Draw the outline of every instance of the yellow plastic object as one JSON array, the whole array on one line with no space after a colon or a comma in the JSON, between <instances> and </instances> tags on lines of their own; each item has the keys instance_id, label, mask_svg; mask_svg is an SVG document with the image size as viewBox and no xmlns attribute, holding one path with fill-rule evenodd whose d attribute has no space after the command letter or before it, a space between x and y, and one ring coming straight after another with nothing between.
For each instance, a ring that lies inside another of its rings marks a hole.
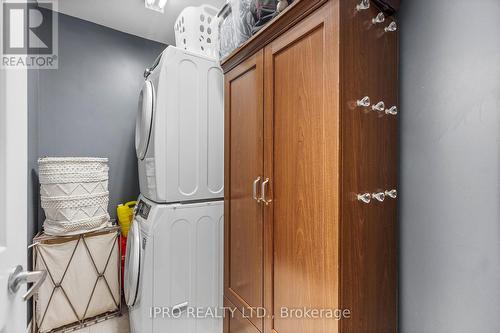
<instances>
[{"instance_id":1,"label":"yellow plastic object","mask_svg":"<svg viewBox=\"0 0 500 333\"><path fill-rule=\"evenodd\" d=\"M121 232L123 237L127 237L128 235L129 230L133 220L134 208L137 203L136 201L131 201L124 204L122 204L118 205L117 210L117 215L119 223L121 228Z\"/></svg>"}]
</instances>

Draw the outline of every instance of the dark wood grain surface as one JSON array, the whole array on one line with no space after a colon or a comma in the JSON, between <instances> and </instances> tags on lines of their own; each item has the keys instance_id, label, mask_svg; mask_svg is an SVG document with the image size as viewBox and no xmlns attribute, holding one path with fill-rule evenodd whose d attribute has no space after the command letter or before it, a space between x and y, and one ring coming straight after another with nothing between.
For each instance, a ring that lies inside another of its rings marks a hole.
<instances>
[{"instance_id":1,"label":"dark wood grain surface","mask_svg":"<svg viewBox=\"0 0 500 333\"><path fill-rule=\"evenodd\" d=\"M388 198L382 203L376 202L366 205L356 200L356 194L398 189L398 117L355 106L356 100L368 95L373 103L384 101L386 107L398 106L398 33L383 30L394 18L388 16L383 24L373 24L372 20L381 10L376 6L360 12L355 11L358 0L302 1L297 2L233 54L223 64L226 74L226 166L225 299L240 309L263 305L270 316L261 321L253 317L248 320L242 317L225 321L225 333L251 333L255 330L265 333L372 333L393 333L397 331L397 200ZM279 318L280 307L338 308L351 310L351 318L340 321L287 319ZM265 195L273 201L263 208L250 199L252 181L260 175L271 180Z\"/></svg>"},{"instance_id":2,"label":"dark wood grain surface","mask_svg":"<svg viewBox=\"0 0 500 333\"><path fill-rule=\"evenodd\" d=\"M383 24L373 25L371 20L380 10L373 6L368 10L354 13L353 9L358 0L347 0L342 2L342 33L341 46L342 118L342 213L341 235L342 239L341 254L341 293L342 307L351 309L352 319L341 322L342 332L357 333L365 332L382 333L396 332L397 326L397 200L387 199L382 203L374 201L368 206L355 200L355 193L374 192L397 188L398 149L397 116L381 115L369 109L353 107L356 100L369 95L373 104L383 100L388 107L398 104L397 47L397 33L384 33L384 27L390 23L390 18Z\"/></svg>"},{"instance_id":3,"label":"dark wood grain surface","mask_svg":"<svg viewBox=\"0 0 500 333\"><path fill-rule=\"evenodd\" d=\"M265 333L275 332L280 333L305 332L328 333L337 331L338 321L325 319L283 318L279 314L282 308L295 309L299 307L314 309L338 308L338 264L339 181L339 125L338 18L338 6L336 2L329 2L271 43L265 49L265 177L271 178L272 188L269 194L273 201L265 210L265 222L267 241L265 254L267 271L265 294L271 296L266 305L274 316L274 321L266 323Z\"/></svg>"},{"instance_id":4,"label":"dark wood grain surface","mask_svg":"<svg viewBox=\"0 0 500 333\"><path fill-rule=\"evenodd\" d=\"M261 51L234 69L226 78L225 83L226 99L225 103L226 123L226 184L225 247L225 295L231 302L240 307L254 308L263 306L263 216L262 205L253 199L252 186L255 179L263 174L263 52ZM252 322L262 331L262 319L252 317Z\"/></svg>"}]
</instances>

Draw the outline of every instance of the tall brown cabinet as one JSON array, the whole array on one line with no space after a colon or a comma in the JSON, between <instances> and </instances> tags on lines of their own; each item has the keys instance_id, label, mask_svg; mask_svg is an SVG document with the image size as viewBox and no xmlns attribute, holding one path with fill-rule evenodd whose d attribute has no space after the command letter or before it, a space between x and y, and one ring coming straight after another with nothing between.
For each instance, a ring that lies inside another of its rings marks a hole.
<instances>
[{"instance_id":1,"label":"tall brown cabinet","mask_svg":"<svg viewBox=\"0 0 500 333\"><path fill-rule=\"evenodd\" d=\"M225 74L225 258L224 287L225 305L238 310L225 318L224 333L384 333L397 332L397 209L398 113L398 36L395 18L382 13L374 2L358 0L296 0L288 9L222 63ZM329 310L345 310L341 321L328 317ZM317 309L324 312L307 319L300 309Z\"/></svg>"}]
</instances>

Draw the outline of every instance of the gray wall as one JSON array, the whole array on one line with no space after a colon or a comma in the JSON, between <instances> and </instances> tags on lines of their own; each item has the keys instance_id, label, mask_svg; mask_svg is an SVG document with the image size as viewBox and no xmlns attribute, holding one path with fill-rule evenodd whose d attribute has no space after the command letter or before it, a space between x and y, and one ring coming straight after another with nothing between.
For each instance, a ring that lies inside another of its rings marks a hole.
<instances>
[{"instance_id":1,"label":"gray wall","mask_svg":"<svg viewBox=\"0 0 500 333\"><path fill-rule=\"evenodd\" d=\"M401 184L400 321L401 332L408 333L495 333L500 332L500 181L500 0L404 0L400 14L401 32L401 139L402 146Z\"/></svg>"},{"instance_id":2,"label":"gray wall","mask_svg":"<svg viewBox=\"0 0 500 333\"><path fill-rule=\"evenodd\" d=\"M108 157L110 161L110 201L109 210L113 218L116 214L116 205L121 202L135 200L139 193L134 141L135 120L139 93L143 80L144 69L151 65L166 45L146 40L65 15L59 15L59 70L48 70L30 71L29 82L29 131L31 185L29 197L31 202L29 240L39 230L44 217L39 207L37 171L36 161L39 156L93 156Z\"/></svg>"}]
</instances>

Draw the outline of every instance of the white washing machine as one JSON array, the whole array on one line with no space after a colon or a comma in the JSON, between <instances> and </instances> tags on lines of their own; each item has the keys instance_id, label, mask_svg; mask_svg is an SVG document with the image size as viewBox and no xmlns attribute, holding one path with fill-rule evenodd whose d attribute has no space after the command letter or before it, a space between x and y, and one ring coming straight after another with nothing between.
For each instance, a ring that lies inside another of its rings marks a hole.
<instances>
[{"instance_id":1,"label":"white washing machine","mask_svg":"<svg viewBox=\"0 0 500 333\"><path fill-rule=\"evenodd\" d=\"M143 196L158 203L168 203L223 198L224 168L224 119L223 96L223 73L216 60L173 47L169 46L157 60L154 66L145 73L146 78L140 95L138 116L136 126L136 145L139 168L140 191Z\"/></svg>"},{"instance_id":2,"label":"white washing machine","mask_svg":"<svg viewBox=\"0 0 500 333\"><path fill-rule=\"evenodd\" d=\"M126 301L129 306L131 333L222 333L222 320L218 316L222 315L223 297L223 201L188 204L157 204L141 196L138 202L135 219L128 237L126 260L126 268L124 280ZM197 315L200 310L202 315Z\"/></svg>"},{"instance_id":3,"label":"white washing machine","mask_svg":"<svg viewBox=\"0 0 500 333\"><path fill-rule=\"evenodd\" d=\"M127 244L124 284L126 299L129 308L131 333L222 333L221 309L223 305L223 243L224 137L223 76L217 61L169 46L145 74L146 79L140 95L138 116L136 126L136 145L141 193Z\"/></svg>"}]
</instances>

